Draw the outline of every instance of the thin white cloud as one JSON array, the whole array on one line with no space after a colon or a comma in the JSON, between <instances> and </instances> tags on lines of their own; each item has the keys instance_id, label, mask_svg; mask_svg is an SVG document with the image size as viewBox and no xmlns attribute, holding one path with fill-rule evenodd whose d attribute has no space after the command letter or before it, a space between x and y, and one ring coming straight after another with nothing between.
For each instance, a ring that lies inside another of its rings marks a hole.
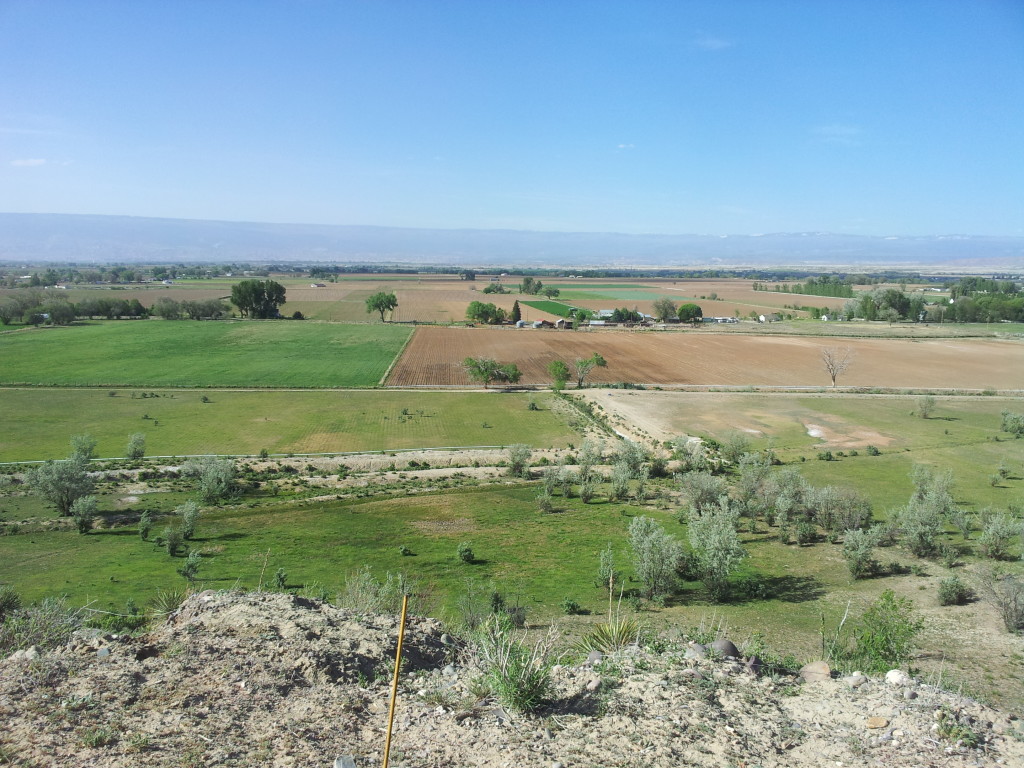
<instances>
[{"instance_id":1,"label":"thin white cloud","mask_svg":"<svg viewBox=\"0 0 1024 768\"><path fill-rule=\"evenodd\" d=\"M626 149L630 149L635 148L635 144L631 143L621 143L617 145L617 148L621 150Z\"/></svg>"},{"instance_id":2,"label":"thin white cloud","mask_svg":"<svg viewBox=\"0 0 1024 768\"><path fill-rule=\"evenodd\" d=\"M17 167L35 167L45 165L49 162L45 159L39 158L28 158L24 159L17 159L10 161L10 165Z\"/></svg>"},{"instance_id":3,"label":"thin white cloud","mask_svg":"<svg viewBox=\"0 0 1024 768\"><path fill-rule=\"evenodd\" d=\"M859 126L844 124L831 124L812 127L811 132L820 142L842 146L860 146L863 132Z\"/></svg>"},{"instance_id":4,"label":"thin white cloud","mask_svg":"<svg viewBox=\"0 0 1024 768\"><path fill-rule=\"evenodd\" d=\"M707 35L703 35L694 39L692 43L694 46L703 50L716 51L729 48L735 45L733 41L715 36Z\"/></svg>"}]
</instances>

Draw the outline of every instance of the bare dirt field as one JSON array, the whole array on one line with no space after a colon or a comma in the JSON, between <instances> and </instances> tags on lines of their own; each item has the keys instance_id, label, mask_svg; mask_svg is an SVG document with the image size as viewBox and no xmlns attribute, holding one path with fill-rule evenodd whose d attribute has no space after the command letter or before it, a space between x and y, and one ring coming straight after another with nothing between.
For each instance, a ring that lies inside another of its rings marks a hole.
<instances>
[{"instance_id":1,"label":"bare dirt field","mask_svg":"<svg viewBox=\"0 0 1024 768\"><path fill-rule=\"evenodd\" d=\"M570 363L598 351L608 362L607 368L595 368L588 380L593 383L625 382L656 386L780 386L803 387L827 386L831 383L822 363L822 350L831 347L850 348L853 358L848 370L838 378L838 385L852 387L1013 390L1024 386L1024 345L1020 341L988 339L845 339L841 341L819 338L754 336L713 333L706 329L691 331L563 331L502 328L428 328L419 328L386 382L391 386L463 386L472 384L460 366L465 357L491 357L503 363L515 363L523 373L522 384L545 385L551 381L545 367L556 358Z\"/></svg>"}]
</instances>

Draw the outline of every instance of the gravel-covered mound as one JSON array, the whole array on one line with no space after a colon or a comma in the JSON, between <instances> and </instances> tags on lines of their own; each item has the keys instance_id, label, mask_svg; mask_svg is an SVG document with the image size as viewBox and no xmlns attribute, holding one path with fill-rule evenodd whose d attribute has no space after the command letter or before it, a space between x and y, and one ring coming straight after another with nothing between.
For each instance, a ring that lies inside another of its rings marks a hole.
<instances>
[{"instance_id":1,"label":"gravel-covered mound","mask_svg":"<svg viewBox=\"0 0 1024 768\"><path fill-rule=\"evenodd\" d=\"M707 651L684 640L659 642L658 652L634 647L609 656L555 666L551 702L532 716L507 711L484 693L475 656L431 619L409 618L392 750L392 766L781 766L1024 766L1024 731L1017 719L895 673L886 680L856 677L805 682L793 675L768 675L754 663ZM398 624L396 617L355 615L316 600L276 593L207 592L193 596L160 627L144 637L82 636L56 651L19 653L0 663L0 761L31 766L379 766L382 753Z\"/></svg>"}]
</instances>

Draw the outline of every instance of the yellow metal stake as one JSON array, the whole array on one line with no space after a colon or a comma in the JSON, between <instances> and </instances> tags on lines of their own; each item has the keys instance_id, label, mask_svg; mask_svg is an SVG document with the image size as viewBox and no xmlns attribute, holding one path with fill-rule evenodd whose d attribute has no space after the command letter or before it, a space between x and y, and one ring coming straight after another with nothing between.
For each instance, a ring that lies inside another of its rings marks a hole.
<instances>
[{"instance_id":1,"label":"yellow metal stake","mask_svg":"<svg viewBox=\"0 0 1024 768\"><path fill-rule=\"evenodd\" d=\"M398 683L402 653L408 600L407 593L403 598L399 634L396 653L396 658L393 679L391 699L383 761L383 768L388 768L394 716L396 707Z\"/></svg>"}]
</instances>

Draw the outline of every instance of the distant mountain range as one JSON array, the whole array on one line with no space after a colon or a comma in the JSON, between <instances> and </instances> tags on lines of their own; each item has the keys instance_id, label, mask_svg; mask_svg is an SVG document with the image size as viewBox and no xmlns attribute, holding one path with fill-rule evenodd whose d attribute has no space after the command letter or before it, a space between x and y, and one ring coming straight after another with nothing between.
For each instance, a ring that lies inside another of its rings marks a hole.
<instances>
[{"instance_id":1,"label":"distant mountain range","mask_svg":"<svg viewBox=\"0 0 1024 768\"><path fill-rule=\"evenodd\" d=\"M974 271L985 270L1024 271L1024 237L970 236L966 235L883 237L810 232L751 235L670 235L500 230L458 230L240 222L88 215L0 213L0 261L21 262L55 261L88 263L137 262L157 263L212 262L363 264L448 264L457 266L676 267L784 266L834 268L930 267L941 270Z\"/></svg>"}]
</instances>

